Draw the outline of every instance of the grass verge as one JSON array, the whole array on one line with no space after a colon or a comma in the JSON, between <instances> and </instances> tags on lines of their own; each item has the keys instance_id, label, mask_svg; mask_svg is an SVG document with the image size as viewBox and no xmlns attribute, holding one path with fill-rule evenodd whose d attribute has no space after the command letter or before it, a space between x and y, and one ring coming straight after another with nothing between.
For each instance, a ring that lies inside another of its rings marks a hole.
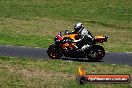
<instances>
[{"instance_id":1,"label":"grass verge","mask_svg":"<svg viewBox=\"0 0 132 88\"><path fill-rule=\"evenodd\" d=\"M10 87L11 88L17 87L21 88L25 87L34 88L46 87L51 88L130 88L132 87L132 83L128 84L88 84L81 86L76 83L75 78L78 73L78 67L81 66L85 67L87 69L87 73L89 74L93 73L98 74L128 74L132 75L132 68L131 66L123 65L117 65L97 63L92 63L84 62L83 64L80 62L65 61L59 60L40 59L22 58L14 58L4 57L0 57L0 86L6 88Z\"/></svg>"}]
</instances>

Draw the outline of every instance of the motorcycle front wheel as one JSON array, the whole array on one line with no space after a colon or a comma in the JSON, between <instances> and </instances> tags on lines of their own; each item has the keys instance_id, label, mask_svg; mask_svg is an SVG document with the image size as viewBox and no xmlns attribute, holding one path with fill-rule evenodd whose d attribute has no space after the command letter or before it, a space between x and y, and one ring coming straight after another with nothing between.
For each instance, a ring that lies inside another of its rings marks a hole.
<instances>
[{"instance_id":1,"label":"motorcycle front wheel","mask_svg":"<svg viewBox=\"0 0 132 88\"><path fill-rule=\"evenodd\" d=\"M53 59L56 59L61 57L62 55L61 51L60 53L59 50L57 50L55 45L53 44L51 45L50 45L47 51L49 57Z\"/></svg>"}]
</instances>

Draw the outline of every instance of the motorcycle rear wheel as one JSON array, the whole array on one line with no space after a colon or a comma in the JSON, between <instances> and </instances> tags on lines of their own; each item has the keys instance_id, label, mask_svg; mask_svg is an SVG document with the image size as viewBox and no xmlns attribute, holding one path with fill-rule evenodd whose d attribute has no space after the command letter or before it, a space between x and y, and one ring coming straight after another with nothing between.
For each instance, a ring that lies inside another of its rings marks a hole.
<instances>
[{"instance_id":1,"label":"motorcycle rear wheel","mask_svg":"<svg viewBox=\"0 0 132 88\"><path fill-rule=\"evenodd\" d=\"M88 58L90 61L98 61L102 60L105 55L105 51L103 47L99 45L94 45L91 49L89 53ZM90 55L91 55L91 56L90 57Z\"/></svg>"}]
</instances>

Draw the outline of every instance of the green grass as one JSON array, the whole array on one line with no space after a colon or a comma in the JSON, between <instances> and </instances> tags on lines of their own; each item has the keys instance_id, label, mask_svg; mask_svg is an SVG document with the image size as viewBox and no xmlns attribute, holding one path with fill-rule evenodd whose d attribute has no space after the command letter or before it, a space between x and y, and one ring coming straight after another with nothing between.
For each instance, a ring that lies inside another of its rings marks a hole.
<instances>
[{"instance_id":1,"label":"green grass","mask_svg":"<svg viewBox=\"0 0 132 88\"><path fill-rule=\"evenodd\" d=\"M114 23L112 22L120 23L124 23L128 24L129 21L130 23L132 19L130 18L132 14L131 9L132 8L131 3L132 3L131 0L110 0L99 0L101 1L93 0L55 0L56 1L48 0L11 0L13 1L7 0L8 1L1 0L1 4L0 4L2 8L1 11L4 12L0 14L1 16L6 18L11 17L9 18L24 19L32 19L35 17L43 18L44 17L56 18L70 20L83 20L81 21L87 20L101 22L106 23Z\"/></svg>"},{"instance_id":2,"label":"green grass","mask_svg":"<svg viewBox=\"0 0 132 88\"><path fill-rule=\"evenodd\" d=\"M132 68L131 66L123 65L112 65L100 63L84 62L82 65L82 62L63 61L61 60L40 59L22 58L14 58L4 57L0 57L0 86L6 88L19 88L17 87L21 88L25 87L32 88L48 87L49 88L86 88L130 88L132 87L132 83L128 84L90 84L82 85L82 86L77 84L75 78L76 80L76 76L78 73L78 67L81 66L86 68L87 74L128 74L132 75Z\"/></svg>"},{"instance_id":3,"label":"green grass","mask_svg":"<svg viewBox=\"0 0 132 88\"><path fill-rule=\"evenodd\" d=\"M83 22L88 29L95 35L107 35L111 36L111 39L109 39L108 43L104 46L107 51L122 52L132 52L132 4L131 6L132 2L131 0L53 0L55 1L49 0L0 0L0 31L0 44L17 45L37 47L48 47L49 44L51 44L53 38L58 31L63 31L66 29L73 30L73 27L74 23L79 22Z\"/></svg>"},{"instance_id":4,"label":"green grass","mask_svg":"<svg viewBox=\"0 0 132 88\"><path fill-rule=\"evenodd\" d=\"M0 38L1 36L2 40L0 40L0 42L3 42L0 44L7 44L14 45L15 44L16 45L23 46L23 45L35 47L41 46L42 47L48 47L50 43L51 44L52 43L50 39L48 39L49 37L36 36L28 35L30 36L24 35L18 35L14 36L8 35L0 35Z\"/></svg>"}]
</instances>

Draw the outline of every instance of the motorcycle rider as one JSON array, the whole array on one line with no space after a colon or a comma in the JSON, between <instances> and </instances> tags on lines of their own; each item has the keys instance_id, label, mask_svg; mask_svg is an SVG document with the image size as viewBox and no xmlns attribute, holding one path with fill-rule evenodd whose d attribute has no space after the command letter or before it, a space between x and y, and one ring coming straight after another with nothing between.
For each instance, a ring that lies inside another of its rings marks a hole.
<instances>
[{"instance_id":1,"label":"motorcycle rider","mask_svg":"<svg viewBox=\"0 0 132 88\"><path fill-rule=\"evenodd\" d=\"M80 44L84 45L79 49L77 50L79 51L83 51L87 49L91 49L90 48L93 44L93 42L94 38L90 32L86 29L85 28L82 23L77 23L76 25L75 23L74 29L74 33L76 33L80 35L81 36L79 40L74 40L75 43L76 41L78 45Z\"/></svg>"}]
</instances>

